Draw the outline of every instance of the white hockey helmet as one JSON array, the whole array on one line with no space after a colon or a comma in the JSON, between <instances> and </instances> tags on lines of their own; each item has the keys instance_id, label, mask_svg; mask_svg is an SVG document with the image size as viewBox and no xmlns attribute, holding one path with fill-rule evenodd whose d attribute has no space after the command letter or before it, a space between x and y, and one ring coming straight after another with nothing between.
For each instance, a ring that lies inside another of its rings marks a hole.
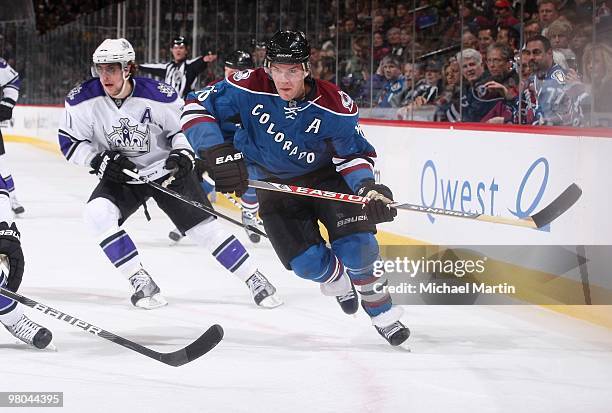
<instances>
[{"instance_id":1,"label":"white hockey helmet","mask_svg":"<svg viewBox=\"0 0 612 413\"><path fill-rule=\"evenodd\" d=\"M122 69L126 68L128 63L135 60L135 52L130 42L123 38L117 39L105 39L96 49L93 54L93 64L117 63L121 63Z\"/></svg>"}]
</instances>

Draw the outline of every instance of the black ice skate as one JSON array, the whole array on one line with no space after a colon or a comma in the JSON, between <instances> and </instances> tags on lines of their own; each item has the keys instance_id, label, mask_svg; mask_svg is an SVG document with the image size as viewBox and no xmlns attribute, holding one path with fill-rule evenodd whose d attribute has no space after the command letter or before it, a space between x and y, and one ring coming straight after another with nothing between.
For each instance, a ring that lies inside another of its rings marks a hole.
<instances>
[{"instance_id":1,"label":"black ice skate","mask_svg":"<svg viewBox=\"0 0 612 413\"><path fill-rule=\"evenodd\" d=\"M327 296L335 296L338 303L345 314L351 315L357 313L359 306L359 299L354 285L345 271L339 280L329 283L323 283L319 285L322 293Z\"/></svg>"},{"instance_id":2,"label":"black ice skate","mask_svg":"<svg viewBox=\"0 0 612 413\"><path fill-rule=\"evenodd\" d=\"M409 338L410 334L410 330L405 326L399 320L385 327L374 326L378 333L384 338L393 346L398 346L405 342Z\"/></svg>"},{"instance_id":3,"label":"black ice skate","mask_svg":"<svg viewBox=\"0 0 612 413\"><path fill-rule=\"evenodd\" d=\"M343 295L336 296L337 301L344 313L350 315L354 314L358 311L359 307L359 300L354 286L351 281L351 290Z\"/></svg>"},{"instance_id":4,"label":"black ice skate","mask_svg":"<svg viewBox=\"0 0 612 413\"><path fill-rule=\"evenodd\" d=\"M132 304L137 307L147 309L153 309L167 305L167 302L160 293L160 289L149 275L144 269L141 269L130 277L129 280L135 291L131 298Z\"/></svg>"},{"instance_id":5,"label":"black ice skate","mask_svg":"<svg viewBox=\"0 0 612 413\"><path fill-rule=\"evenodd\" d=\"M25 208L20 204L15 195L10 195L10 199L11 207L12 210L15 215L19 215L25 212Z\"/></svg>"},{"instance_id":6,"label":"black ice skate","mask_svg":"<svg viewBox=\"0 0 612 413\"><path fill-rule=\"evenodd\" d=\"M252 276L247 279L246 283L250 290L256 304L261 307L268 308L273 308L281 305L283 302L276 293L276 288L267 280L265 276L258 271L256 271Z\"/></svg>"},{"instance_id":7,"label":"black ice skate","mask_svg":"<svg viewBox=\"0 0 612 413\"><path fill-rule=\"evenodd\" d=\"M242 213L242 222L244 226L249 239L253 243L259 243L261 238L260 235L248 229L248 225L255 227L257 227L258 222L256 218L252 214L248 212L243 210Z\"/></svg>"},{"instance_id":8,"label":"black ice skate","mask_svg":"<svg viewBox=\"0 0 612 413\"><path fill-rule=\"evenodd\" d=\"M14 325L5 327L13 336L27 344L39 349L44 349L49 345L52 339L52 333L46 328L29 319L26 315L23 315Z\"/></svg>"}]
</instances>

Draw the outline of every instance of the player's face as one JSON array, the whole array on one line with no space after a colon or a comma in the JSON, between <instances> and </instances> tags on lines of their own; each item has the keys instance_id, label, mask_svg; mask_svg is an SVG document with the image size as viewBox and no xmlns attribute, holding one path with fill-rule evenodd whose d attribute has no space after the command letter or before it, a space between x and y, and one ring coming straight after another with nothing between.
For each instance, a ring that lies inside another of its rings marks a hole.
<instances>
[{"instance_id":1,"label":"player's face","mask_svg":"<svg viewBox=\"0 0 612 413\"><path fill-rule=\"evenodd\" d=\"M117 63L112 63L110 64L96 64L95 69L98 75L99 75L100 81L106 93L110 96L115 96L119 94L123 86L124 78L122 69L121 64Z\"/></svg>"},{"instance_id":2,"label":"player's face","mask_svg":"<svg viewBox=\"0 0 612 413\"><path fill-rule=\"evenodd\" d=\"M281 98L287 101L299 99L305 95L305 87L304 80L307 74L303 69L302 64L275 64L270 65L269 73Z\"/></svg>"},{"instance_id":3,"label":"player's face","mask_svg":"<svg viewBox=\"0 0 612 413\"><path fill-rule=\"evenodd\" d=\"M173 57L175 61L180 61L186 59L187 55L187 49L185 45L174 45L171 50L172 52Z\"/></svg>"}]
</instances>

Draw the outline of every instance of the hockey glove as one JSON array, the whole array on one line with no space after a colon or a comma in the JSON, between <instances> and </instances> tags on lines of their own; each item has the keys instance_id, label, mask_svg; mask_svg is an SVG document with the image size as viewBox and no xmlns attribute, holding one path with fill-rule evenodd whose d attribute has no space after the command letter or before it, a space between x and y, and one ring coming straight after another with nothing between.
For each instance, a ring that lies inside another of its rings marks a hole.
<instances>
[{"instance_id":1,"label":"hockey glove","mask_svg":"<svg viewBox=\"0 0 612 413\"><path fill-rule=\"evenodd\" d=\"M202 159L198 158L195 161L195 167L194 165L195 172L199 182L203 182L204 179L203 176L208 170L208 166L206 162Z\"/></svg>"},{"instance_id":2,"label":"hockey glove","mask_svg":"<svg viewBox=\"0 0 612 413\"><path fill-rule=\"evenodd\" d=\"M357 193L358 195L366 197L370 199L364 206L369 221L374 224L393 221L394 218L397 214L397 210L388 205L393 202L393 195L390 189L386 186L382 184L377 184L372 180L365 180L362 184Z\"/></svg>"},{"instance_id":3,"label":"hockey glove","mask_svg":"<svg viewBox=\"0 0 612 413\"><path fill-rule=\"evenodd\" d=\"M240 197L245 193L248 188L248 174L242 153L236 150L231 143L223 143L201 151L200 154L205 160L212 178L215 182L217 191L224 193L230 193L235 192L236 196Z\"/></svg>"},{"instance_id":4,"label":"hockey glove","mask_svg":"<svg viewBox=\"0 0 612 413\"><path fill-rule=\"evenodd\" d=\"M173 175L174 178L173 185L182 186L184 181L193 171L195 163L195 155L190 149L175 149L170 152L165 164L165 168L169 170L174 170Z\"/></svg>"},{"instance_id":5,"label":"hockey glove","mask_svg":"<svg viewBox=\"0 0 612 413\"><path fill-rule=\"evenodd\" d=\"M93 170L89 173L96 174L100 180L106 180L117 183L125 183L133 179L121 171L124 169L133 170L134 172L138 172L135 164L126 157L115 151L104 151L104 152L97 154L93 159L90 164Z\"/></svg>"},{"instance_id":6,"label":"hockey glove","mask_svg":"<svg viewBox=\"0 0 612 413\"><path fill-rule=\"evenodd\" d=\"M9 120L12 118L12 114L13 108L0 104L0 122L2 121Z\"/></svg>"},{"instance_id":7,"label":"hockey glove","mask_svg":"<svg viewBox=\"0 0 612 413\"><path fill-rule=\"evenodd\" d=\"M9 228L7 222L0 222L0 254L4 254L8 258L9 264L9 271L7 284L6 288L14 292L16 292L21 283L24 270L25 263L20 241L20 234L14 222Z\"/></svg>"}]
</instances>

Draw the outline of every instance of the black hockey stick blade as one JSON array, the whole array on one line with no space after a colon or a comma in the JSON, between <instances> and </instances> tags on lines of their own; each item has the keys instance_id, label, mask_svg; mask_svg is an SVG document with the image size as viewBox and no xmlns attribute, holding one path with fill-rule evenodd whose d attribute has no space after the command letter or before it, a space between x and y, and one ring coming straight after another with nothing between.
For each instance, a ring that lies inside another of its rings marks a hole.
<instances>
[{"instance_id":1,"label":"black hockey stick blade","mask_svg":"<svg viewBox=\"0 0 612 413\"><path fill-rule=\"evenodd\" d=\"M539 212L531 216L532 219L537 228L541 228L549 224L564 213L576 203L583 193L581 189L577 184L572 183L553 201Z\"/></svg>"},{"instance_id":2,"label":"black hockey stick blade","mask_svg":"<svg viewBox=\"0 0 612 413\"><path fill-rule=\"evenodd\" d=\"M0 288L0 294L12 299L52 317L66 322L87 332L110 341L148 357L171 366L177 367L190 362L205 354L216 346L223 339L223 330L221 326L216 324L210 327L206 332L193 342L185 347L176 351L168 353L158 352L98 327L86 321L80 319L24 296L1 287Z\"/></svg>"},{"instance_id":3,"label":"black hockey stick blade","mask_svg":"<svg viewBox=\"0 0 612 413\"><path fill-rule=\"evenodd\" d=\"M123 169L123 173L124 173L132 178L141 182L147 184L156 189L197 208L205 211L210 214L244 228L245 226L240 222L203 204L188 198L157 183L128 169ZM245 225L248 229L266 238L268 238L266 233L262 231L258 228L251 225Z\"/></svg>"},{"instance_id":4,"label":"black hockey stick blade","mask_svg":"<svg viewBox=\"0 0 612 413\"><path fill-rule=\"evenodd\" d=\"M216 324L212 326L196 340L184 348L170 353L160 353L160 361L166 364L177 367L190 362L198 358L212 350L223 338L224 332L223 328L220 325Z\"/></svg>"}]
</instances>

